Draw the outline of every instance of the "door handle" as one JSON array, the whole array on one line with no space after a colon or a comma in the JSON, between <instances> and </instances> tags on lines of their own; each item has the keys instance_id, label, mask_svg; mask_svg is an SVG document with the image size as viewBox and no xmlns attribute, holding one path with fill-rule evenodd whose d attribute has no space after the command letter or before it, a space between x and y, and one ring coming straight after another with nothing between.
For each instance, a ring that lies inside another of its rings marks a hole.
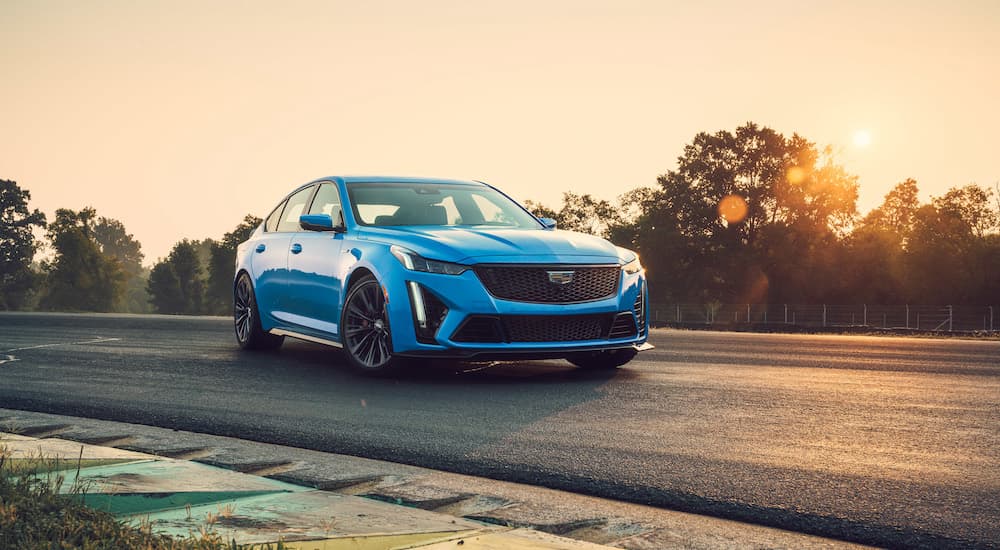
<instances>
[{"instance_id":1,"label":"door handle","mask_svg":"<svg viewBox=\"0 0 1000 550\"><path fill-rule=\"evenodd\" d=\"M264 244L258 244L254 251L257 253L261 253L265 251L266 247Z\"/></svg>"},{"instance_id":2,"label":"door handle","mask_svg":"<svg viewBox=\"0 0 1000 550\"><path fill-rule=\"evenodd\" d=\"M292 244L292 245L290 249L291 253L296 254L300 253L302 251L302 247L299 243Z\"/></svg>"}]
</instances>

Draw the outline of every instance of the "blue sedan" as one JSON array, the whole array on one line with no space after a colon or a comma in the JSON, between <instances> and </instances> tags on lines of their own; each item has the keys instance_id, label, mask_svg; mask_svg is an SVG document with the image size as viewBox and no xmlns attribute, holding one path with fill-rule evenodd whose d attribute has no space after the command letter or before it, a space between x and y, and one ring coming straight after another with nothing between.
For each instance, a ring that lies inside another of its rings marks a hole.
<instances>
[{"instance_id":1,"label":"blue sedan","mask_svg":"<svg viewBox=\"0 0 1000 550\"><path fill-rule=\"evenodd\" d=\"M365 373L387 373L425 357L479 360L563 358L584 369L614 369L630 361L646 344L648 320L645 273L636 254L595 236L555 229L553 220L536 217L499 190L482 182L388 177L327 177L299 187L284 198L238 250L234 286L234 316L237 341L244 349L275 349L286 336L343 348L350 366Z\"/></svg>"}]
</instances>

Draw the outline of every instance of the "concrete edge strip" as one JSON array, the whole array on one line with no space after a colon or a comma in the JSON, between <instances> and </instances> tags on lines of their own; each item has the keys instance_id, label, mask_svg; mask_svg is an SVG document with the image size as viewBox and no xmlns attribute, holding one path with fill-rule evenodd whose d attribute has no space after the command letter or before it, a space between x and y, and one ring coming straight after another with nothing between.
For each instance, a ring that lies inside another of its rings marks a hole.
<instances>
[{"instance_id":1,"label":"concrete edge strip","mask_svg":"<svg viewBox=\"0 0 1000 550\"><path fill-rule=\"evenodd\" d=\"M428 545L451 542L482 533L484 531L471 530L447 531L425 533L397 534L376 534L357 536L349 536L303 541L282 541L283 546L290 550L311 550L315 548L322 548L326 550L338 550L342 549L359 550L406 550L422 548Z\"/></svg>"},{"instance_id":2,"label":"concrete edge strip","mask_svg":"<svg viewBox=\"0 0 1000 550\"><path fill-rule=\"evenodd\" d=\"M485 529L481 530L458 529L454 531L440 531L425 533L347 535L341 537L319 540L285 542L280 539L253 544L273 544L280 541L285 547L304 550L315 547L316 542L331 544L323 547L332 550L347 548L359 550L379 550L388 548L399 550L438 547L443 544L470 544L470 548L479 547L478 539L489 536L486 548L495 548L498 543L504 548L529 548L533 550L550 549L592 549L609 547L557 536L532 529ZM65 456L67 443L80 447L77 457L83 456L87 450L98 450L109 458L87 459L66 456L59 459L83 470L88 468L105 466L107 460L123 462L175 460L139 452L52 438L41 438L0 432L0 447L4 447L6 443L17 443L19 447L33 444L32 451L37 453L39 459L43 459L48 448ZM92 493L85 498L100 501L98 509L112 506L111 500L124 495ZM264 496L265 492L255 495L247 494L239 496ZM250 477L261 477L249 473L241 474ZM146 510L139 513L148 513L154 510ZM405 506L398 507L404 510L409 508ZM384 502L389 505L397 506L390 502ZM238 496L237 492L228 496ZM137 497L142 494L132 494Z\"/></svg>"}]
</instances>

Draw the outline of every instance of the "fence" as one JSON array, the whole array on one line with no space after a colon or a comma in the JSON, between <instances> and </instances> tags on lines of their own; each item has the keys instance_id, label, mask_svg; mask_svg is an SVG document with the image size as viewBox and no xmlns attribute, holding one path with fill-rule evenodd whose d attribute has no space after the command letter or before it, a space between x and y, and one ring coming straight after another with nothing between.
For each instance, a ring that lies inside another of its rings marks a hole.
<instances>
[{"instance_id":1,"label":"fence","mask_svg":"<svg viewBox=\"0 0 1000 550\"><path fill-rule=\"evenodd\" d=\"M964 332L1000 330L1000 309L989 306L924 306L902 305L897 306L865 305L717 304L700 305L690 304L651 304L650 319L655 324L702 325L724 327L734 327L752 325L783 325L803 327L862 327L886 329L905 329L917 331L959 331Z\"/></svg>"}]
</instances>

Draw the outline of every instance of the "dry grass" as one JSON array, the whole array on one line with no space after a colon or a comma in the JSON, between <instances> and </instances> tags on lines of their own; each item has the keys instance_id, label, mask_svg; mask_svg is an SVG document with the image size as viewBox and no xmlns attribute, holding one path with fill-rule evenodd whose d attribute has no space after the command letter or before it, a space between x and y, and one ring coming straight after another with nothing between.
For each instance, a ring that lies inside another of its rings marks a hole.
<instances>
[{"instance_id":1,"label":"dry grass","mask_svg":"<svg viewBox=\"0 0 1000 550\"><path fill-rule=\"evenodd\" d=\"M68 472L79 472L80 460L75 465L42 457L16 461L12 460L6 447L0 441L0 548L15 548L23 550L77 549L88 550L112 550L129 549L152 550L234 550L238 549L279 550L285 548L282 543L240 546L233 541L225 541L214 530L214 522L210 521L183 540L154 533L150 522L144 521L137 527L123 523L110 514L85 507L77 497L86 492L87 486L75 482L66 492L61 493Z\"/></svg>"}]
</instances>

